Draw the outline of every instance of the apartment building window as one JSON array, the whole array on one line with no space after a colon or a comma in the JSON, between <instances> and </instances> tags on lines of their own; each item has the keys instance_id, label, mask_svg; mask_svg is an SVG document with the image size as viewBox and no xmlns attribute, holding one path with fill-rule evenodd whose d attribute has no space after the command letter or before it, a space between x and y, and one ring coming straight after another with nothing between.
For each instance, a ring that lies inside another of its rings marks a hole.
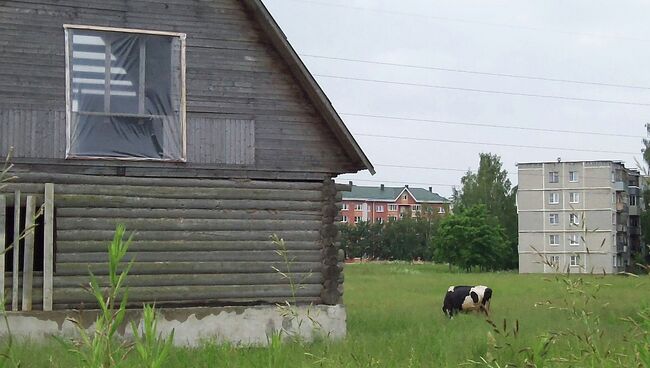
<instances>
[{"instance_id":1,"label":"apartment building window","mask_svg":"<svg viewBox=\"0 0 650 368\"><path fill-rule=\"evenodd\" d=\"M571 192L569 196L569 202L572 203L579 203L580 199L579 193L577 192Z\"/></svg>"},{"instance_id":2,"label":"apartment building window","mask_svg":"<svg viewBox=\"0 0 650 368\"><path fill-rule=\"evenodd\" d=\"M639 218L637 217L630 217L629 220L629 226L632 227L638 227L639 225Z\"/></svg>"},{"instance_id":3,"label":"apartment building window","mask_svg":"<svg viewBox=\"0 0 650 368\"><path fill-rule=\"evenodd\" d=\"M580 223L578 215L574 213L571 213L569 217L570 226L571 225L577 225Z\"/></svg>"},{"instance_id":4,"label":"apartment building window","mask_svg":"<svg viewBox=\"0 0 650 368\"><path fill-rule=\"evenodd\" d=\"M342 206L342 210L348 210L348 205L347 203L343 203Z\"/></svg>"},{"instance_id":5,"label":"apartment building window","mask_svg":"<svg viewBox=\"0 0 650 368\"><path fill-rule=\"evenodd\" d=\"M576 171L569 171L569 182L578 182L578 172Z\"/></svg>"},{"instance_id":6,"label":"apartment building window","mask_svg":"<svg viewBox=\"0 0 650 368\"><path fill-rule=\"evenodd\" d=\"M559 235L555 234L551 234L550 236L549 234L549 245L555 246L559 245L559 239L560 239Z\"/></svg>"},{"instance_id":7,"label":"apartment building window","mask_svg":"<svg viewBox=\"0 0 650 368\"><path fill-rule=\"evenodd\" d=\"M578 255L573 255L571 256L570 257L570 266L579 266L580 260L580 256Z\"/></svg>"},{"instance_id":8,"label":"apartment building window","mask_svg":"<svg viewBox=\"0 0 650 368\"><path fill-rule=\"evenodd\" d=\"M553 225L555 225L559 224L559 214L555 214L557 213L553 214L549 214L549 223Z\"/></svg>"},{"instance_id":9,"label":"apartment building window","mask_svg":"<svg viewBox=\"0 0 650 368\"><path fill-rule=\"evenodd\" d=\"M356 204L355 207L355 211L362 211L363 209L363 205L361 204Z\"/></svg>"},{"instance_id":10,"label":"apartment building window","mask_svg":"<svg viewBox=\"0 0 650 368\"><path fill-rule=\"evenodd\" d=\"M559 204L559 193L557 192L550 192L549 195L549 204Z\"/></svg>"},{"instance_id":11,"label":"apartment building window","mask_svg":"<svg viewBox=\"0 0 650 368\"><path fill-rule=\"evenodd\" d=\"M417 204L416 204L412 206L412 211L420 211L421 209L421 205Z\"/></svg>"},{"instance_id":12,"label":"apartment building window","mask_svg":"<svg viewBox=\"0 0 650 368\"><path fill-rule=\"evenodd\" d=\"M555 171L552 171L548 173L549 183L559 183L559 172Z\"/></svg>"},{"instance_id":13,"label":"apartment building window","mask_svg":"<svg viewBox=\"0 0 650 368\"><path fill-rule=\"evenodd\" d=\"M388 206L388 210L391 211L396 211L398 210L398 206L394 204L389 204Z\"/></svg>"},{"instance_id":14,"label":"apartment building window","mask_svg":"<svg viewBox=\"0 0 650 368\"><path fill-rule=\"evenodd\" d=\"M569 237L569 245L575 246L579 245L579 235L577 234L571 234Z\"/></svg>"},{"instance_id":15,"label":"apartment building window","mask_svg":"<svg viewBox=\"0 0 650 368\"><path fill-rule=\"evenodd\" d=\"M384 212L384 207L383 205L379 205L376 207L376 211L379 212Z\"/></svg>"},{"instance_id":16,"label":"apartment building window","mask_svg":"<svg viewBox=\"0 0 650 368\"><path fill-rule=\"evenodd\" d=\"M348 221L348 217L345 215L343 215L341 221L342 222L347 223Z\"/></svg>"},{"instance_id":17,"label":"apartment building window","mask_svg":"<svg viewBox=\"0 0 650 368\"><path fill-rule=\"evenodd\" d=\"M438 213L441 214L445 214L445 208L443 207L439 207L438 209Z\"/></svg>"},{"instance_id":18,"label":"apartment building window","mask_svg":"<svg viewBox=\"0 0 650 368\"><path fill-rule=\"evenodd\" d=\"M555 266L553 267L557 267L559 266L560 256L558 255L553 255L549 256L549 261L550 265Z\"/></svg>"},{"instance_id":19,"label":"apartment building window","mask_svg":"<svg viewBox=\"0 0 650 368\"><path fill-rule=\"evenodd\" d=\"M637 196L635 195L630 195L629 198L629 205L632 206L636 206L637 204L636 205L637 200Z\"/></svg>"},{"instance_id":20,"label":"apartment building window","mask_svg":"<svg viewBox=\"0 0 650 368\"><path fill-rule=\"evenodd\" d=\"M362 221L362 217L358 216L355 216L354 218L354 222L357 223L363 222Z\"/></svg>"},{"instance_id":21,"label":"apartment building window","mask_svg":"<svg viewBox=\"0 0 650 368\"><path fill-rule=\"evenodd\" d=\"M396 221L397 219L397 217L395 216L389 216L389 220L392 221Z\"/></svg>"},{"instance_id":22,"label":"apartment building window","mask_svg":"<svg viewBox=\"0 0 650 368\"><path fill-rule=\"evenodd\" d=\"M381 224L382 222L383 224L383 218L378 217L377 219L376 217L376 222Z\"/></svg>"}]
</instances>

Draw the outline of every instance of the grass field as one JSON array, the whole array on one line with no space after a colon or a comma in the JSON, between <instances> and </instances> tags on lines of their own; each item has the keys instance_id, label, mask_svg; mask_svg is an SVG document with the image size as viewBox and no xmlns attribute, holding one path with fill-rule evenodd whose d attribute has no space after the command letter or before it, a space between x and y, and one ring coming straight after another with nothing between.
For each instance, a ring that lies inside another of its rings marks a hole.
<instances>
[{"instance_id":1,"label":"grass field","mask_svg":"<svg viewBox=\"0 0 650 368\"><path fill-rule=\"evenodd\" d=\"M598 352L589 354L578 364L551 363L545 366L609 366L602 358L610 349L612 360L620 359L627 363L634 352L634 342L639 341L629 323L622 321L623 317L634 316L644 306L650 306L650 277L600 276L584 276L583 280L603 286L595 295L595 286L582 286L569 293L562 278L556 281L553 276L521 275L514 273L450 273L446 267L429 265L385 264L357 264L345 266L345 302L348 314L348 336L344 341L331 343L323 341L311 344L287 343L270 348L238 348L206 344L198 349L174 349L169 363L171 367L454 367L486 355L490 346L488 334L493 329L480 315L462 315L452 320L446 319L440 309L447 286L457 284L486 284L494 289L491 319L501 328L505 318L509 330L519 321L519 333L517 337L502 338L493 332L497 343L511 342L513 349L489 350L503 363L516 358L511 352L539 345L539 336L553 332L569 331L578 334L588 331ZM15 355L24 367L70 367L76 364L75 357L65 352L64 346L54 343L39 347L23 343L16 347ZM549 355L555 359L568 358L591 344L570 336L560 336L550 345ZM575 312L552 307L570 307L575 304ZM582 310L593 311L593 315L582 315ZM572 276L569 280L577 281L578 277ZM623 363L610 366L630 366ZM586 308L582 303L589 298Z\"/></svg>"}]
</instances>

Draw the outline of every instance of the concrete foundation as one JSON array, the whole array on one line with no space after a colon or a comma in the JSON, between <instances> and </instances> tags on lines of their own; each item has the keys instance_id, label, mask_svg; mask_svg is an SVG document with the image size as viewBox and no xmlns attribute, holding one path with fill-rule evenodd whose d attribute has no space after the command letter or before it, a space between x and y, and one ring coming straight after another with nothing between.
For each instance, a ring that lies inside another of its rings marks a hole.
<instances>
[{"instance_id":1,"label":"concrete foundation","mask_svg":"<svg viewBox=\"0 0 650 368\"><path fill-rule=\"evenodd\" d=\"M276 306L228 307L162 308L157 311L158 331L167 337L174 330L174 344L178 346L196 346L205 341L219 343L227 342L237 345L266 345L271 335L280 331L284 337L297 337L306 341L311 341L317 337L336 339L344 338L346 334L346 312L343 305L292 306L290 313ZM8 322L13 337L30 339L34 341L44 341L52 336L59 336L73 338L78 335L76 324L69 319L73 319L92 332L99 311L80 311L65 310L48 312L37 311L27 312L7 312ZM129 322L142 323L141 310L129 310L119 334L122 338L130 339L133 335ZM7 326L0 322L0 336L7 334Z\"/></svg>"}]
</instances>

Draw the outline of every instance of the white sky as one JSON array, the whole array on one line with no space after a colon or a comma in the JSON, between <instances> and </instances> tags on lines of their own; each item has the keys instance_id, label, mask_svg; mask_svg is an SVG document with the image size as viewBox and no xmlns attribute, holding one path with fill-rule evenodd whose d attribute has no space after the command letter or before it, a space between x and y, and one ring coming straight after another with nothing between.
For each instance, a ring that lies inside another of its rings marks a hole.
<instances>
[{"instance_id":1,"label":"white sky","mask_svg":"<svg viewBox=\"0 0 650 368\"><path fill-rule=\"evenodd\" d=\"M371 176L367 171L339 177L337 181L353 180L355 184L424 187L432 186L441 195L450 196L452 185L458 185L464 170L477 168L479 152L491 152L500 155L511 180L516 185L516 162L567 160L623 160L628 167L636 167L635 158L640 161L641 140L646 134L645 123L650 122L650 2L639 0L607 1L582 0L578 1L466 0L442 1L426 0L263 0L374 166L378 174ZM643 87L629 88L524 79L323 59L307 56L311 55L433 67ZM632 135L627 137L494 128L354 116L349 114L377 115L421 119ZM337 76L473 89L625 102L612 103L519 96L331 78L322 75ZM529 146L617 152L594 152L533 148ZM455 169L445 170L388 167L392 165ZM372 137L366 134L424 139L418 140ZM474 144L429 141L425 139L478 142Z\"/></svg>"}]
</instances>

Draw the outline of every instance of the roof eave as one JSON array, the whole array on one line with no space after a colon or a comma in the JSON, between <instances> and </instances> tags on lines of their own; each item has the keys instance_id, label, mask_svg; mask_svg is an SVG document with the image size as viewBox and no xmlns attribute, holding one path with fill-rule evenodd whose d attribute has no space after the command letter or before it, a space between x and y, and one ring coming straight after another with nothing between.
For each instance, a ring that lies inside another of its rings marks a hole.
<instances>
[{"instance_id":1,"label":"roof eave","mask_svg":"<svg viewBox=\"0 0 650 368\"><path fill-rule=\"evenodd\" d=\"M373 176L375 172L374 167L345 125L343 121L333 107L331 103L289 42L277 23L261 0L242 0L245 6L252 11L258 22L268 36L276 50L288 65L291 72L325 121L330 127L348 155L354 160L359 160L354 169L359 170L368 169Z\"/></svg>"}]
</instances>

